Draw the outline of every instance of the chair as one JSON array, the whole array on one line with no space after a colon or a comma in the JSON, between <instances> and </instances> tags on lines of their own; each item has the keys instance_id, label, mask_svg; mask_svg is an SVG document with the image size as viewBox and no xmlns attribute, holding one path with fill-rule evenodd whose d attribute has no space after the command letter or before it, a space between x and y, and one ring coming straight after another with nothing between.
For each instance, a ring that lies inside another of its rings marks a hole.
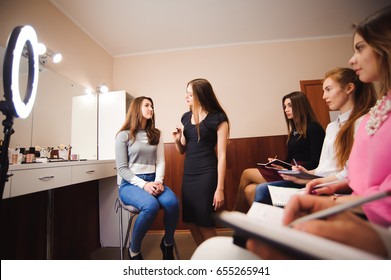
<instances>
[{"instance_id":1,"label":"chair","mask_svg":"<svg viewBox=\"0 0 391 280\"><path fill-rule=\"evenodd\" d=\"M132 231L133 218L140 213L139 209L133 206L124 204L118 196L115 203L115 207L116 213L117 213L119 209L119 221L120 243L120 256L122 261L124 258L124 251L126 248L126 244L128 244L130 232ZM123 220L122 209L127 211L129 212L129 216L128 227L127 226L125 241L123 238ZM180 255L174 238L174 250L176 258L176 259L180 260Z\"/></svg>"}]
</instances>

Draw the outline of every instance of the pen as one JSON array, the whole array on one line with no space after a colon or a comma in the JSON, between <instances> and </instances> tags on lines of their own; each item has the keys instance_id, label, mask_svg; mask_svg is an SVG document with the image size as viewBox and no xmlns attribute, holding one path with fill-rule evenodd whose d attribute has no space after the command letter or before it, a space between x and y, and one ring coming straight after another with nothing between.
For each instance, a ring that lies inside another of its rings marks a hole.
<instances>
[{"instance_id":1,"label":"pen","mask_svg":"<svg viewBox=\"0 0 391 280\"><path fill-rule=\"evenodd\" d=\"M298 167L298 165L295 159L294 158L292 159L296 167Z\"/></svg>"},{"instance_id":2,"label":"pen","mask_svg":"<svg viewBox=\"0 0 391 280\"><path fill-rule=\"evenodd\" d=\"M313 187L314 189L323 187L331 185L337 183L342 182L342 180L334 180L334 181L322 183L317 185Z\"/></svg>"},{"instance_id":3,"label":"pen","mask_svg":"<svg viewBox=\"0 0 391 280\"><path fill-rule=\"evenodd\" d=\"M327 217L344 211L366 203L386 197L391 195L391 190L388 190L384 191L378 192L369 196L365 197L352 201L346 203L342 203L337 205L317 212L304 216L293 221L287 226L291 227L300 223L306 222L310 220L322 218L326 218Z\"/></svg>"}]
</instances>

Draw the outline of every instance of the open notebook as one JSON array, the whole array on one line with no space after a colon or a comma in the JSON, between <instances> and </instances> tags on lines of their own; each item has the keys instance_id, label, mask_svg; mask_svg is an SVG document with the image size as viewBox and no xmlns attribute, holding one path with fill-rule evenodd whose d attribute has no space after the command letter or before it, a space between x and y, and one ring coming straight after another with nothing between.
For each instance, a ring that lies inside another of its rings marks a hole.
<instances>
[{"instance_id":1,"label":"open notebook","mask_svg":"<svg viewBox=\"0 0 391 280\"><path fill-rule=\"evenodd\" d=\"M278 170L278 173L295 177L303 179L308 179L310 180L318 178L322 178L322 176L320 176L316 175L301 171L297 170Z\"/></svg>"},{"instance_id":2,"label":"open notebook","mask_svg":"<svg viewBox=\"0 0 391 280\"><path fill-rule=\"evenodd\" d=\"M279 187L271 185L268 185L268 187L272 203L274 206L283 207L284 207L289 200L293 195L300 195L306 193L304 192L305 188L295 189L297 188Z\"/></svg>"},{"instance_id":3,"label":"open notebook","mask_svg":"<svg viewBox=\"0 0 391 280\"><path fill-rule=\"evenodd\" d=\"M281 208L254 202L247 214L234 211L224 211L217 215L216 219L224 225L234 229L234 234L243 238L254 238L265 242L269 244L273 247L294 256L298 258L311 259L330 259L339 260L346 259L350 260L357 259L379 259L379 257L361 250L327 239L304 232L291 228L282 224L283 209Z\"/></svg>"}]
</instances>

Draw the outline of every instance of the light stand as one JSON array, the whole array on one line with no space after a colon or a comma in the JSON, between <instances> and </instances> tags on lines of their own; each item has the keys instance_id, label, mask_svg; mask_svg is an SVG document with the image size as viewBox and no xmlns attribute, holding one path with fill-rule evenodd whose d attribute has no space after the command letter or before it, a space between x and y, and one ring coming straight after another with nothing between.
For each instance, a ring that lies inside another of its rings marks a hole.
<instances>
[{"instance_id":1,"label":"light stand","mask_svg":"<svg viewBox=\"0 0 391 280\"><path fill-rule=\"evenodd\" d=\"M1 144L0 155L0 195L1 193L0 204L2 200L5 184L8 180L8 170L9 166L8 151L11 136L14 131L12 127L14 117L27 118L31 111L35 100L37 90L39 70L39 64L37 48L37 37L35 31L32 27L28 26L17 26L12 32L9 38L4 59L3 72L3 81L5 101L0 101L0 110L6 117L2 123L4 127L4 139ZM28 76L26 92L22 102L19 89L19 67L23 49L26 45L27 50L28 68Z\"/></svg>"}]
</instances>

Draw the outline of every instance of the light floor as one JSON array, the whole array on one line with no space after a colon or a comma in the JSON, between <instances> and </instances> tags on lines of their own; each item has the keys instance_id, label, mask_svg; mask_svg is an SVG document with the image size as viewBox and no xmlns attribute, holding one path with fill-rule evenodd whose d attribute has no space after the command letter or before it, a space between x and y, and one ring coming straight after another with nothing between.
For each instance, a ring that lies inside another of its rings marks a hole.
<instances>
[{"instance_id":1,"label":"light floor","mask_svg":"<svg viewBox=\"0 0 391 280\"><path fill-rule=\"evenodd\" d=\"M164 234L163 231L152 231L148 232L142 243L142 250L143 258L147 260L158 260L162 259L162 254L160 248L160 243L162 238ZM180 256L181 260L189 260L197 247L189 231L185 230L181 231L177 231L175 234L175 239L176 243ZM91 259L100 260L120 260L120 249L117 247L102 247L97 250L91 254ZM232 231L227 229L218 229L218 235L225 236L232 236ZM124 259L129 259L127 252L124 252Z\"/></svg>"}]
</instances>

